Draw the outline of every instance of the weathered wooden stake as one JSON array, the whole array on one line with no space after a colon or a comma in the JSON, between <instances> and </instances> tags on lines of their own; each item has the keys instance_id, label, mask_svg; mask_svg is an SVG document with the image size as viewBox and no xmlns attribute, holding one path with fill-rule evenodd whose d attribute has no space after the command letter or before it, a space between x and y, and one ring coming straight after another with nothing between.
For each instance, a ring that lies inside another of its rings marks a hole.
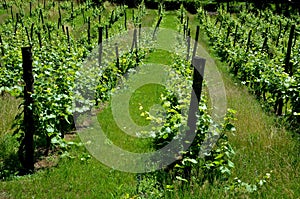
<instances>
[{"instance_id":1,"label":"weathered wooden stake","mask_svg":"<svg viewBox=\"0 0 300 199\"><path fill-rule=\"evenodd\" d=\"M293 24L291 27L288 43L287 52L285 60L285 67L284 65L285 71L287 74L288 72L290 76L293 76L293 67L291 63L290 64L290 59L291 55L292 45L295 29L295 25Z\"/></svg>"},{"instance_id":2,"label":"weathered wooden stake","mask_svg":"<svg viewBox=\"0 0 300 199\"><path fill-rule=\"evenodd\" d=\"M238 25L236 25L234 36L234 41L233 46L234 48L237 40L237 39Z\"/></svg>"},{"instance_id":3,"label":"weathered wooden stake","mask_svg":"<svg viewBox=\"0 0 300 199\"><path fill-rule=\"evenodd\" d=\"M155 27L153 34L153 38L154 40L158 27L159 29L159 26L162 20L162 16L161 15Z\"/></svg>"},{"instance_id":4,"label":"weathered wooden stake","mask_svg":"<svg viewBox=\"0 0 300 199\"><path fill-rule=\"evenodd\" d=\"M187 123L188 127L188 129L186 135L186 140L193 140L193 139L196 135L197 123L198 117L197 119L197 114L199 111L199 104L201 100L201 96L202 88L204 73L205 64L206 60L197 56L196 56L192 58L192 64L194 72L193 75L193 82L191 96L190 105ZM191 174L191 168L189 167L185 167L184 172L184 177L185 179L189 179ZM189 145L191 143L184 143L185 145ZM187 148L189 147L185 147L183 148Z\"/></svg>"},{"instance_id":5,"label":"weathered wooden stake","mask_svg":"<svg viewBox=\"0 0 300 199\"><path fill-rule=\"evenodd\" d=\"M135 22L135 13L133 9L132 11L132 20L134 24Z\"/></svg>"},{"instance_id":6,"label":"weathered wooden stake","mask_svg":"<svg viewBox=\"0 0 300 199\"><path fill-rule=\"evenodd\" d=\"M0 36L0 40L1 50L1 54L3 57L5 53L4 50L3 43L1 35Z\"/></svg>"},{"instance_id":7,"label":"weathered wooden stake","mask_svg":"<svg viewBox=\"0 0 300 199\"><path fill-rule=\"evenodd\" d=\"M87 28L88 34L88 43L90 44L91 43L90 36L90 17L88 17L88 30Z\"/></svg>"},{"instance_id":8,"label":"weathered wooden stake","mask_svg":"<svg viewBox=\"0 0 300 199\"><path fill-rule=\"evenodd\" d=\"M109 36L108 33L108 25L105 25L105 29L106 37L106 41L107 41Z\"/></svg>"},{"instance_id":9,"label":"weathered wooden stake","mask_svg":"<svg viewBox=\"0 0 300 199\"><path fill-rule=\"evenodd\" d=\"M13 9L11 5L10 9L11 7L11 13L12 21L14 21Z\"/></svg>"},{"instance_id":10,"label":"weathered wooden stake","mask_svg":"<svg viewBox=\"0 0 300 199\"><path fill-rule=\"evenodd\" d=\"M118 45L116 42L115 44L116 58L116 66L119 70L120 67L119 62L119 52Z\"/></svg>"},{"instance_id":11,"label":"weathered wooden stake","mask_svg":"<svg viewBox=\"0 0 300 199\"><path fill-rule=\"evenodd\" d=\"M59 30L61 23L61 18L58 18L57 29Z\"/></svg>"},{"instance_id":12,"label":"weathered wooden stake","mask_svg":"<svg viewBox=\"0 0 300 199\"><path fill-rule=\"evenodd\" d=\"M98 62L99 66L101 66L102 58L102 53L103 49L101 48L103 48L102 44L103 32L103 27L98 27L98 43L99 47L98 56Z\"/></svg>"},{"instance_id":13,"label":"weathered wooden stake","mask_svg":"<svg viewBox=\"0 0 300 199\"><path fill-rule=\"evenodd\" d=\"M60 20L62 18L61 13L60 6L58 6L59 18Z\"/></svg>"},{"instance_id":14,"label":"weathered wooden stake","mask_svg":"<svg viewBox=\"0 0 300 199\"><path fill-rule=\"evenodd\" d=\"M230 24L227 28L227 30L226 41L228 41L230 33L231 33L231 31Z\"/></svg>"},{"instance_id":15,"label":"weathered wooden stake","mask_svg":"<svg viewBox=\"0 0 300 199\"><path fill-rule=\"evenodd\" d=\"M112 25L113 25L114 21L113 17L114 19L114 10L112 10L109 23L109 25L110 29Z\"/></svg>"},{"instance_id":16,"label":"weathered wooden stake","mask_svg":"<svg viewBox=\"0 0 300 199\"><path fill-rule=\"evenodd\" d=\"M191 42L190 29L188 29L187 38L187 53L186 60L189 60L190 56L190 42L191 44L190 40Z\"/></svg>"},{"instance_id":17,"label":"weathered wooden stake","mask_svg":"<svg viewBox=\"0 0 300 199\"><path fill-rule=\"evenodd\" d=\"M141 34L142 24L140 22L139 27L139 31L138 35L140 35L138 37L140 42L141 40Z\"/></svg>"},{"instance_id":18,"label":"weathered wooden stake","mask_svg":"<svg viewBox=\"0 0 300 199\"><path fill-rule=\"evenodd\" d=\"M14 35L16 35L18 22L16 19L14 31Z\"/></svg>"},{"instance_id":19,"label":"weathered wooden stake","mask_svg":"<svg viewBox=\"0 0 300 199\"><path fill-rule=\"evenodd\" d=\"M34 23L31 24L31 28L30 32L31 30L30 35L31 41L33 41L33 37L34 27Z\"/></svg>"},{"instance_id":20,"label":"weathered wooden stake","mask_svg":"<svg viewBox=\"0 0 300 199\"><path fill-rule=\"evenodd\" d=\"M70 39L68 26L66 26L67 37L68 43L68 50L70 53L71 49Z\"/></svg>"},{"instance_id":21,"label":"weathered wooden stake","mask_svg":"<svg viewBox=\"0 0 300 199\"><path fill-rule=\"evenodd\" d=\"M27 27L25 27L25 30L27 37L29 45L32 46L31 41Z\"/></svg>"},{"instance_id":22,"label":"weathered wooden stake","mask_svg":"<svg viewBox=\"0 0 300 199\"><path fill-rule=\"evenodd\" d=\"M200 26L198 25L196 30L195 41L193 51L193 55L191 56L195 57L196 55L197 47L199 38Z\"/></svg>"},{"instance_id":23,"label":"weathered wooden stake","mask_svg":"<svg viewBox=\"0 0 300 199\"><path fill-rule=\"evenodd\" d=\"M127 29L127 16L126 9L124 9L124 25L126 31Z\"/></svg>"},{"instance_id":24,"label":"weathered wooden stake","mask_svg":"<svg viewBox=\"0 0 300 199\"><path fill-rule=\"evenodd\" d=\"M24 132L25 134L20 147L21 151L19 151L19 155L21 155L22 153L21 160L21 161L26 173L30 173L33 172L34 168L34 142L33 137L35 132L34 117L34 102L32 96L32 95L34 91L33 82L34 84L34 79L32 71L32 56L31 47L23 47L22 49L23 71L23 78L25 83L24 90Z\"/></svg>"},{"instance_id":25,"label":"weathered wooden stake","mask_svg":"<svg viewBox=\"0 0 300 199\"><path fill-rule=\"evenodd\" d=\"M40 32L37 32L39 43L40 48L42 48L42 43L41 36Z\"/></svg>"},{"instance_id":26,"label":"weathered wooden stake","mask_svg":"<svg viewBox=\"0 0 300 199\"><path fill-rule=\"evenodd\" d=\"M246 52L248 52L250 47L251 42L252 28L249 32L247 42Z\"/></svg>"},{"instance_id":27,"label":"weathered wooden stake","mask_svg":"<svg viewBox=\"0 0 300 199\"><path fill-rule=\"evenodd\" d=\"M40 9L40 17L43 25L44 25L44 21L42 9Z\"/></svg>"},{"instance_id":28,"label":"weathered wooden stake","mask_svg":"<svg viewBox=\"0 0 300 199\"><path fill-rule=\"evenodd\" d=\"M132 53L135 47L137 50L137 31L135 28L133 34L133 39L131 49L131 51Z\"/></svg>"}]
</instances>

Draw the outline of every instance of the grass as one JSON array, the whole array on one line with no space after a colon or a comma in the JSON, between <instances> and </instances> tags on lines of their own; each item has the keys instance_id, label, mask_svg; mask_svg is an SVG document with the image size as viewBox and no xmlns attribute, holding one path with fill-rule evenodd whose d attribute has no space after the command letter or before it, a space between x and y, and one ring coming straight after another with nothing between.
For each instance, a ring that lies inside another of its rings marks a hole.
<instances>
[{"instance_id":1,"label":"grass","mask_svg":"<svg viewBox=\"0 0 300 199\"><path fill-rule=\"evenodd\" d=\"M236 152L233 161L235 165L230 182L236 177L247 183L255 183L257 179L261 179L267 172L272 174L269 182L256 192L251 194L243 193L227 193L222 189L222 185L217 183L212 185L206 183L182 190L178 188L175 192L168 194L170 198L218 198L222 197L229 198L300 198L300 192L300 168L299 139L283 127L273 115L265 112L255 98L228 73L226 63L219 62L215 56L210 52L222 74L226 90L228 107L237 111L235 125L237 130L235 135L229 135L229 140ZM0 182L0 198L100 198L121 198L127 195L136 196L136 175L117 171L105 166L93 158L87 160L82 158L88 156L85 148L73 148L69 153L75 158L67 158L61 159L57 166L40 170L33 175L14 178L13 180ZM151 150L148 145L151 140L143 139L138 141L134 138L123 133L113 121L112 113L108 104L103 110L98 118L101 124L105 127L107 135L119 146L131 151L137 152ZM137 124L147 124L144 118L140 117L140 110L136 108L141 104L147 110L154 104L159 102L158 98L159 94L163 89L154 85L147 85L140 88L132 97L130 103L132 107L131 114ZM0 101L0 135L10 134L9 128L17 109L19 102L12 97L4 96ZM170 64L169 54L164 51L154 51L144 62ZM162 27L176 29L175 23L176 17L173 12L167 12L162 22ZM145 17L144 24L152 25L155 18L153 10L148 10L149 15ZM191 33L194 37L197 23L195 16L190 15ZM208 45L204 39L200 42L208 52ZM202 34L200 38L206 38ZM142 100L147 96L147 100Z\"/></svg>"},{"instance_id":2,"label":"grass","mask_svg":"<svg viewBox=\"0 0 300 199\"><path fill-rule=\"evenodd\" d=\"M11 128L10 128L13 123L14 117L17 115L18 111L18 107L20 103L20 100L14 99L16 98L10 96L7 94L3 94L2 98L1 96L0 99L0 136L1 136L12 133L11 132Z\"/></svg>"}]
</instances>

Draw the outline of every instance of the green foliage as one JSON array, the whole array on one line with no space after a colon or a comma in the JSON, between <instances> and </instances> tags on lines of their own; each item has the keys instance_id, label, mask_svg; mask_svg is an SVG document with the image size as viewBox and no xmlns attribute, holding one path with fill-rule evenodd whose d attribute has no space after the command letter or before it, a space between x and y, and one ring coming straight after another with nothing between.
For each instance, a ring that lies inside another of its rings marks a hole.
<instances>
[{"instance_id":1,"label":"green foliage","mask_svg":"<svg viewBox=\"0 0 300 199\"><path fill-rule=\"evenodd\" d=\"M33 59L34 87L34 93L31 95L34 101L31 108L34 110L35 130L35 147L37 154L42 151L47 155L50 151L59 147L65 152L68 144L63 141L64 134L71 131L75 128L73 121L74 111L72 106L74 94L73 90L76 77L81 74L77 73L78 69L82 67L83 60L90 54L92 49L97 46L98 35L96 34L99 26L109 25L110 36L117 33L123 29L123 23L120 19L125 11L126 7L116 7L112 12L101 7L95 7L91 1L87 1L79 5L73 4L73 12L71 2L64 1L58 4L46 3L51 7L44 9L35 6L32 11L32 16L26 15L21 15L17 23L10 18L3 23L0 29L3 42L1 46L4 51L4 55L0 59L1 64L0 71L0 92L6 92L18 98L23 98L23 89L24 83L22 79L22 57L20 47L30 45L32 46ZM109 100L110 90L116 86L117 80L131 68L135 67L144 56L146 51L140 50L121 55L119 65L113 61L110 63L103 63L109 65L105 70L100 73L103 75L94 74L91 79L100 83L93 88L96 90L96 100L92 99L94 104ZM24 127L23 120L22 103L19 114L15 118L13 127L15 128L14 134L21 144L24 137ZM83 19L83 25L86 26L88 16L91 20L91 22L96 21L97 26L91 26L91 42L88 44L87 31L80 27ZM52 18L52 12L60 10L62 17L59 25L57 20ZM139 22L145 11L145 9L142 5L136 20ZM43 12L45 26L40 18L40 10L44 11ZM39 43L37 33L40 33L42 48L38 45ZM19 2L21 7L30 4L27 2ZM103 15L100 23L98 19L99 14ZM68 27L69 33L69 38L66 34L66 27ZM103 56L109 56L104 49ZM114 55L110 55L109 59L114 60ZM80 32L80 36L76 37L76 31ZM64 25L64 30L63 32L60 25ZM30 28L34 22L32 33ZM22 150L22 144L18 147ZM28 38L32 34L32 38Z\"/></svg>"},{"instance_id":2,"label":"green foliage","mask_svg":"<svg viewBox=\"0 0 300 199\"><path fill-rule=\"evenodd\" d=\"M245 84L249 89L262 102L263 106L279 115L284 115L286 119L290 121L294 129L300 128L296 123L299 119L298 113L300 104L299 97L294 97L300 95L299 84L299 68L297 65L299 61L298 51L300 42L296 39L293 42L292 54L290 64L292 67L292 71L285 66L286 52L287 43L291 24L296 24L300 22L298 17L287 18L275 15L269 10L260 11L258 16L247 10L242 10L233 17L228 13L220 8L217 17L211 17L202 7L198 11L198 17L200 21L202 29L205 31L216 54L220 57L221 61L226 61L229 65L229 70L234 74L236 78L240 79L242 84ZM249 32L252 32L248 43Z\"/></svg>"}]
</instances>

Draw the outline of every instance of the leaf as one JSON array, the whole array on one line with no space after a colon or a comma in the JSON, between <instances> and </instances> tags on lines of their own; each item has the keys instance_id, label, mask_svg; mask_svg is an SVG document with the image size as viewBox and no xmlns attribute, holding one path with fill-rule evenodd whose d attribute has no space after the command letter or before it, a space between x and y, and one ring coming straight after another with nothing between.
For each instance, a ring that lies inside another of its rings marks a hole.
<instances>
[{"instance_id":1,"label":"leaf","mask_svg":"<svg viewBox=\"0 0 300 199\"><path fill-rule=\"evenodd\" d=\"M234 163L232 161L228 160L228 165L229 167L234 168Z\"/></svg>"},{"instance_id":2,"label":"leaf","mask_svg":"<svg viewBox=\"0 0 300 199\"><path fill-rule=\"evenodd\" d=\"M177 179L181 181L187 182L189 181L179 176L176 176L176 180Z\"/></svg>"}]
</instances>

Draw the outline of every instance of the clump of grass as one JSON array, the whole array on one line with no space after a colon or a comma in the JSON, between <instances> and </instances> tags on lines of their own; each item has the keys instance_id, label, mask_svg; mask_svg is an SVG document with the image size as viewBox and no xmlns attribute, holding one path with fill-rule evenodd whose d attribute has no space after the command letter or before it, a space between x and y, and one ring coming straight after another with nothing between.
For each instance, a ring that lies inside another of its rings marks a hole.
<instances>
[{"instance_id":1,"label":"clump of grass","mask_svg":"<svg viewBox=\"0 0 300 199\"><path fill-rule=\"evenodd\" d=\"M0 97L0 136L11 133L11 126L14 120L14 119L18 112L18 107L21 101L7 94L2 94L4 95Z\"/></svg>"},{"instance_id":2,"label":"clump of grass","mask_svg":"<svg viewBox=\"0 0 300 199\"><path fill-rule=\"evenodd\" d=\"M11 135L13 130L11 127L13 123L15 117L18 112L18 107L21 101L9 95L4 93L0 98L0 154L0 179L5 177L6 178L16 174L20 165L17 154L18 144L17 139Z\"/></svg>"}]
</instances>

